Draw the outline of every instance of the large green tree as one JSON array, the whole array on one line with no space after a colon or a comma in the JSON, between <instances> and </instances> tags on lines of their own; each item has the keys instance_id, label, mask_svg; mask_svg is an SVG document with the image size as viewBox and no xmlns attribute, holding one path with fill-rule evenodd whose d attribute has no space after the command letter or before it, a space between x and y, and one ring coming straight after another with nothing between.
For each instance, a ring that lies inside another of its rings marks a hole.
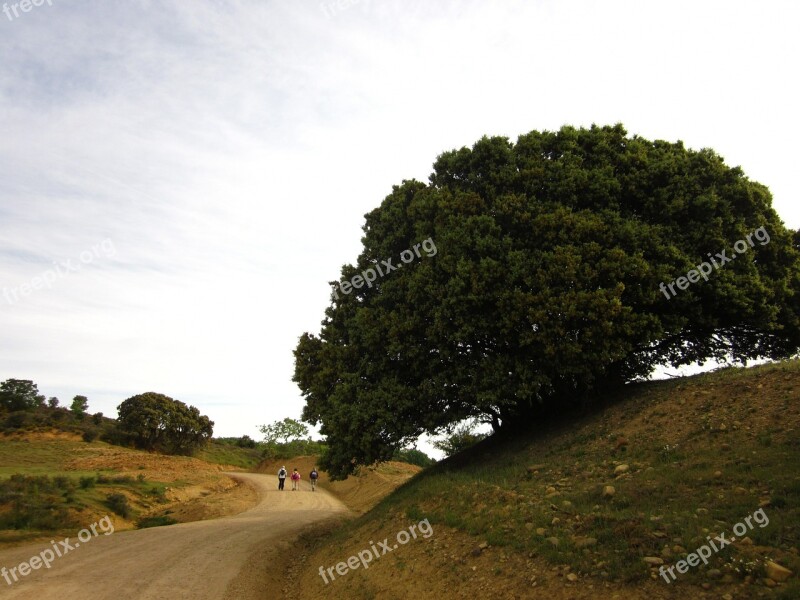
<instances>
[{"instance_id":1,"label":"large green tree","mask_svg":"<svg viewBox=\"0 0 800 600\"><path fill-rule=\"evenodd\" d=\"M438 250L435 257L416 260L344 295L334 293L319 335L303 334L295 350L295 379L306 400L302 419L320 425L330 447L325 466L336 477L347 476L357 465L385 459L424 432L435 433L462 420L477 417L496 428L530 427L542 414L590 400L599 393L650 374L659 365L679 366L708 360L740 362L758 358L781 359L795 354L800 344L798 255L795 232L787 230L772 208L769 190L729 166L713 150L689 150L681 144L629 136L621 125L525 133L514 144L504 137L482 138L471 148L446 152L437 158L428 184L405 180L365 219L363 245L357 264L342 267L342 281L392 257L431 237ZM663 288L713 256L719 265L706 277L665 295ZM717 257L750 234L750 243L731 261Z\"/></svg>"},{"instance_id":2,"label":"large green tree","mask_svg":"<svg viewBox=\"0 0 800 600\"><path fill-rule=\"evenodd\" d=\"M151 450L157 450L172 454L189 454L206 443L213 435L213 423L207 416L201 415L198 409L159 393L147 392L127 399L118 406L118 421L120 430L128 434L138 447Z\"/></svg>"}]
</instances>

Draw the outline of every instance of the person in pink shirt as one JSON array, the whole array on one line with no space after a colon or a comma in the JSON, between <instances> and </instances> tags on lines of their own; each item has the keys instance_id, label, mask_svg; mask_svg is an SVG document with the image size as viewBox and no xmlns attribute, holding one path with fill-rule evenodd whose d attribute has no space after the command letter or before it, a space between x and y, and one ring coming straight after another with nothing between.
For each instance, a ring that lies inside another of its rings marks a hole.
<instances>
[{"instance_id":1,"label":"person in pink shirt","mask_svg":"<svg viewBox=\"0 0 800 600\"><path fill-rule=\"evenodd\" d=\"M292 485L292 491L299 490L299 485L301 477L299 472L298 471L296 467L291 475Z\"/></svg>"}]
</instances>

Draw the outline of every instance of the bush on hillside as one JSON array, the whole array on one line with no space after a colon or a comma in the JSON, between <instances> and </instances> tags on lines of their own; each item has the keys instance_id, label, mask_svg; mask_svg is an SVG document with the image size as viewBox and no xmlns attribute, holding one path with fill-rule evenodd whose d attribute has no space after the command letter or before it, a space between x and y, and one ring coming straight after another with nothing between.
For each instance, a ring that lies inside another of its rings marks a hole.
<instances>
[{"instance_id":1,"label":"bush on hillside","mask_svg":"<svg viewBox=\"0 0 800 600\"><path fill-rule=\"evenodd\" d=\"M68 477L29 476L15 473L8 479L0 482L0 505L8 505L10 509L0 514L0 529L19 529L52 530L76 525L63 504L72 502L76 484Z\"/></svg>"},{"instance_id":2,"label":"bush on hillside","mask_svg":"<svg viewBox=\"0 0 800 600\"><path fill-rule=\"evenodd\" d=\"M106 498L105 504L115 513L126 519L131 515L131 508L128 501L128 498L124 495L120 493L111 493Z\"/></svg>"}]
</instances>

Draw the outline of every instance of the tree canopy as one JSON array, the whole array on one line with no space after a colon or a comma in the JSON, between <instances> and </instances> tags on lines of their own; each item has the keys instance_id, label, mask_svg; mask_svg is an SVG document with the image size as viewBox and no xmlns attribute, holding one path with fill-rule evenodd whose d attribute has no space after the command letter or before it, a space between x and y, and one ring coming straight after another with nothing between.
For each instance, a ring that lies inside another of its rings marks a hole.
<instances>
[{"instance_id":1,"label":"tree canopy","mask_svg":"<svg viewBox=\"0 0 800 600\"><path fill-rule=\"evenodd\" d=\"M85 415L88 409L88 397L81 395L76 395L73 399L70 410L77 416L82 417Z\"/></svg>"},{"instance_id":2,"label":"tree canopy","mask_svg":"<svg viewBox=\"0 0 800 600\"><path fill-rule=\"evenodd\" d=\"M269 425L260 425L259 430L264 436L264 442L268 444L279 443L286 444L292 439L301 439L308 435L308 427L301 422L287 417L280 421L276 421Z\"/></svg>"},{"instance_id":3,"label":"tree canopy","mask_svg":"<svg viewBox=\"0 0 800 600\"><path fill-rule=\"evenodd\" d=\"M589 401L599 393L650 375L657 366L789 357L800 347L798 255L795 232L787 230L771 206L771 192L709 149L689 150L680 142L650 141L613 126L524 133L514 144L504 137L484 137L472 146L439 155L427 184L413 180L395 186L379 207L365 216L363 249L355 265L342 266L342 281L431 237L439 250L435 257L415 261L345 295L333 295L319 334L302 334L295 351L295 378L306 401L302 419L320 425L330 447L323 466L335 477L345 477L358 465L386 459L424 432L436 433L472 417L492 424L495 429L532 426L543 413ZM769 241L752 244L710 274L667 297L660 289L718 254L762 227Z\"/></svg>"},{"instance_id":4,"label":"tree canopy","mask_svg":"<svg viewBox=\"0 0 800 600\"><path fill-rule=\"evenodd\" d=\"M0 383L0 407L10 411L31 410L45 405L45 396L39 393L38 387L33 381L29 380L8 379Z\"/></svg>"},{"instance_id":5,"label":"tree canopy","mask_svg":"<svg viewBox=\"0 0 800 600\"><path fill-rule=\"evenodd\" d=\"M119 429L128 434L138 447L151 450L157 450L173 454L189 454L212 437L214 424L206 415L201 415L198 409L159 393L149 392L126 399L117 407Z\"/></svg>"}]
</instances>

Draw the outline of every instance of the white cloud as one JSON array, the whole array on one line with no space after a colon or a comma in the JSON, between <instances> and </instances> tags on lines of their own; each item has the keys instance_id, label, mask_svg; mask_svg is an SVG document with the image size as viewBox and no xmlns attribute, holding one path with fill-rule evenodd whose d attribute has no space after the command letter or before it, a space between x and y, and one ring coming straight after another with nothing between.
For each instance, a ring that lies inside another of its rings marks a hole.
<instances>
[{"instance_id":1,"label":"white cloud","mask_svg":"<svg viewBox=\"0 0 800 600\"><path fill-rule=\"evenodd\" d=\"M402 178L426 179L437 153L473 142L483 134L515 136L533 129L618 122L649 138L682 139L691 147L711 147L773 190L776 209L790 227L800 227L792 160L797 92L784 67L798 62L797 7L794 3L674 2L659 6L635 2L443 2L364 0L330 16L318 2L193 1L106 3L91 1L47 4L10 22L0 13L0 165L0 286L20 286L59 260L74 257L105 238L113 241L117 253L10 306L0 298L0 326L4 332L0 376L33 378L46 395L87 394L91 409L110 413L127 396L154 389L196 405L215 419L219 435L256 434L254 425L301 413L302 401L292 379L292 349L302 331L317 331L339 266L357 257L363 219Z\"/></svg>"}]
</instances>

